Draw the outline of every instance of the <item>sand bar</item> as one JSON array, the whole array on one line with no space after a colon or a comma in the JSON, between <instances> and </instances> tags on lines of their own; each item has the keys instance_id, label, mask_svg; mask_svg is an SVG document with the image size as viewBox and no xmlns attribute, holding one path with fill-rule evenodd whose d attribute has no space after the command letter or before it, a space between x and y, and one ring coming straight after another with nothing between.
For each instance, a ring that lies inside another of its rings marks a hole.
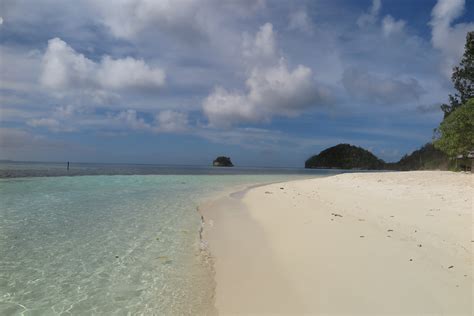
<instances>
[{"instance_id":1,"label":"sand bar","mask_svg":"<svg viewBox=\"0 0 474 316\"><path fill-rule=\"evenodd\" d=\"M473 267L472 263L474 175L448 172L425 171L418 172L368 173L346 174L317 179L300 180L252 188L239 198L227 196L202 206L201 210L205 220L204 234L214 261L216 288L215 306L221 315L238 314L269 314L394 315L473 315Z\"/></svg>"}]
</instances>

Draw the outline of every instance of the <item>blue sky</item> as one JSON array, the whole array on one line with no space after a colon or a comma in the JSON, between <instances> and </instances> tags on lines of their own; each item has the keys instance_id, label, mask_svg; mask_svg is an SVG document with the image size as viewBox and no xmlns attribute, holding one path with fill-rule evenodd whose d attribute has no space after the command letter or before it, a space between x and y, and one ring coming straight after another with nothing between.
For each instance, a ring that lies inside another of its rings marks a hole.
<instances>
[{"instance_id":1,"label":"blue sky","mask_svg":"<svg viewBox=\"0 0 474 316\"><path fill-rule=\"evenodd\" d=\"M438 106L453 92L450 77L452 67L458 63L462 54L466 32L474 29L474 1L454 0L324 0L302 1L244 0L83 0L74 2L54 0L5 0L0 6L0 159L52 161L117 162L206 165L217 155L229 155L237 166L302 166L305 159L325 148L340 143L351 143L368 149L387 161L395 161L429 141L443 116Z\"/></svg>"}]
</instances>

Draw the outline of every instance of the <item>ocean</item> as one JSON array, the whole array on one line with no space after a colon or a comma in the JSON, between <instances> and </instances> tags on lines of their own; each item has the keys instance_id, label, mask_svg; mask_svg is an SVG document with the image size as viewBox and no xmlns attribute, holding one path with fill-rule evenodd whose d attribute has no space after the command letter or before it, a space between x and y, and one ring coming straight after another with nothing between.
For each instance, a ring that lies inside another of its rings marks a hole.
<instances>
[{"instance_id":1,"label":"ocean","mask_svg":"<svg viewBox=\"0 0 474 316\"><path fill-rule=\"evenodd\" d=\"M0 170L0 315L100 315L119 314L192 315L213 313L214 282L209 257L199 237L201 218L196 209L201 202L221 192L250 185L329 175L338 171L296 169L222 168L183 166L80 164L72 164L68 172L64 163L23 163L1 162Z\"/></svg>"}]
</instances>

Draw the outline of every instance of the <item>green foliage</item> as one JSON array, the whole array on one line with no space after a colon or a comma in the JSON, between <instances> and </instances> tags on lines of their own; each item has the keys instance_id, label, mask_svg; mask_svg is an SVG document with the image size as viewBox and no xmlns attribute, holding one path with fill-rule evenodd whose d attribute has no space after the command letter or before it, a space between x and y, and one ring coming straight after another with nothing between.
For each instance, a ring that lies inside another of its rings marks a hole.
<instances>
[{"instance_id":1,"label":"green foliage","mask_svg":"<svg viewBox=\"0 0 474 316\"><path fill-rule=\"evenodd\" d=\"M469 99L474 98L474 31L467 33L464 55L459 66L454 67L452 77L453 84L458 93L449 96L449 104L443 104L441 107L444 113L445 118L449 116L454 111L469 100Z\"/></svg>"},{"instance_id":2,"label":"green foliage","mask_svg":"<svg viewBox=\"0 0 474 316\"><path fill-rule=\"evenodd\" d=\"M329 148L310 158L305 163L305 168L328 168L351 169L383 169L385 164L383 160L378 159L375 155L365 149L347 144L340 144L333 147Z\"/></svg>"},{"instance_id":3,"label":"green foliage","mask_svg":"<svg viewBox=\"0 0 474 316\"><path fill-rule=\"evenodd\" d=\"M444 120L439 126L438 131L440 135L439 139L435 141L435 147L443 151L449 156L453 158L459 155L467 156L468 152L474 150L474 97L459 107L448 116Z\"/></svg>"},{"instance_id":4,"label":"green foliage","mask_svg":"<svg viewBox=\"0 0 474 316\"><path fill-rule=\"evenodd\" d=\"M390 170L399 170L403 171L412 170L451 170L455 168L456 164L442 151L438 149L431 143L427 143L419 149L403 157L397 163L386 163L365 149L347 144L340 144L324 150L317 155L311 157L305 163L305 168L332 168L345 169Z\"/></svg>"},{"instance_id":5,"label":"green foliage","mask_svg":"<svg viewBox=\"0 0 474 316\"><path fill-rule=\"evenodd\" d=\"M386 169L407 171L410 170L432 170L437 169L446 170L450 168L450 162L449 158L445 153L438 149L431 143L427 143L419 149L414 151L409 155L404 156L396 163L390 163L386 165Z\"/></svg>"}]
</instances>

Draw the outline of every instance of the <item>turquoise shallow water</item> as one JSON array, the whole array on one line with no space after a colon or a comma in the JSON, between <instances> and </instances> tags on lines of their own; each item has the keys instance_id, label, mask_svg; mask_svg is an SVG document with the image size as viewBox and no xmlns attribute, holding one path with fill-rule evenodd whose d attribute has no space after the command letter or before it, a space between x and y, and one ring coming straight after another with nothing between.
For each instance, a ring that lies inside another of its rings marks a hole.
<instances>
[{"instance_id":1,"label":"turquoise shallow water","mask_svg":"<svg viewBox=\"0 0 474 316\"><path fill-rule=\"evenodd\" d=\"M213 283L211 270L200 247L199 232L201 221L196 208L203 199L217 192L248 184L280 181L305 177L310 175L273 174L269 175L138 175L51 177L0 179L0 315L23 315L144 314L165 314L169 315L202 314L212 312Z\"/></svg>"}]
</instances>

